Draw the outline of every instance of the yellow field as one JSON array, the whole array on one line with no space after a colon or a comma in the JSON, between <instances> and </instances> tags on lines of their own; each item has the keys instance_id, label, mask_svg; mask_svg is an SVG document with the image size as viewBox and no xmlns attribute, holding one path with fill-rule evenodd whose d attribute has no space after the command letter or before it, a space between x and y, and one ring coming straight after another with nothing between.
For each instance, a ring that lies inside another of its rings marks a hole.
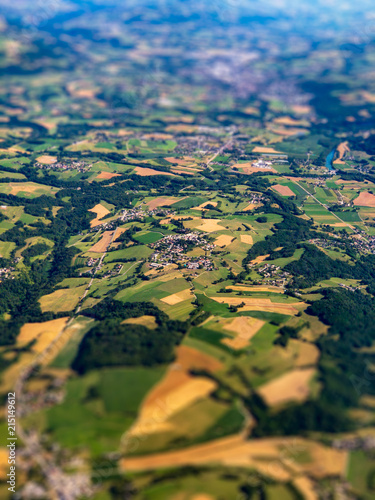
<instances>
[{"instance_id":1,"label":"yellow field","mask_svg":"<svg viewBox=\"0 0 375 500\"><path fill-rule=\"evenodd\" d=\"M27 341L35 338L37 342L33 347L31 351L21 353L21 355L18 361L9 366L2 374L1 378L0 391L5 392L13 389L16 382L22 371L34 361L37 354L41 352L51 344L65 325L63 324L68 318L61 318L43 323L39 323L24 325L18 338L16 348L24 346ZM63 334L59 339L56 349L52 349L47 355L43 357L42 364L47 365L53 360L69 339L77 330L83 327L82 323L74 322L65 329ZM67 376L70 372L66 370L65 375ZM62 374L60 369L59 376Z\"/></svg>"},{"instance_id":2,"label":"yellow field","mask_svg":"<svg viewBox=\"0 0 375 500\"><path fill-rule=\"evenodd\" d=\"M350 149L348 145L348 141L343 142L338 145L337 149L339 153L339 158L333 161L335 162L332 163L337 164L344 164L346 163L342 160L344 156L347 152L350 152Z\"/></svg>"},{"instance_id":3,"label":"yellow field","mask_svg":"<svg viewBox=\"0 0 375 500\"><path fill-rule=\"evenodd\" d=\"M372 194L368 192L361 192L359 196L353 202L355 206L375 207L375 196Z\"/></svg>"},{"instance_id":4,"label":"yellow field","mask_svg":"<svg viewBox=\"0 0 375 500\"><path fill-rule=\"evenodd\" d=\"M32 352L39 353L45 350L48 346L61 331L65 326L70 317L64 317L42 323L27 323L23 325L17 338L17 347L22 347L35 340L35 342L32 347Z\"/></svg>"},{"instance_id":5,"label":"yellow field","mask_svg":"<svg viewBox=\"0 0 375 500\"><path fill-rule=\"evenodd\" d=\"M101 172L100 174L96 176L96 179L103 179L108 180L114 177L120 176L122 174L106 172Z\"/></svg>"},{"instance_id":6,"label":"yellow field","mask_svg":"<svg viewBox=\"0 0 375 500\"><path fill-rule=\"evenodd\" d=\"M192 299L193 295L189 288L180 292L173 294L159 300L171 306L177 304L185 300Z\"/></svg>"},{"instance_id":7,"label":"yellow field","mask_svg":"<svg viewBox=\"0 0 375 500\"><path fill-rule=\"evenodd\" d=\"M241 234L240 238L242 243L248 244L251 245L253 244L253 239L251 235L247 235Z\"/></svg>"},{"instance_id":8,"label":"yellow field","mask_svg":"<svg viewBox=\"0 0 375 500\"><path fill-rule=\"evenodd\" d=\"M303 127L308 126L308 122L304 120L296 120L288 116L282 116L284 117L279 117L274 119L273 122L277 124L295 127L299 127L301 126Z\"/></svg>"},{"instance_id":9,"label":"yellow field","mask_svg":"<svg viewBox=\"0 0 375 500\"><path fill-rule=\"evenodd\" d=\"M231 166L234 168L241 169L244 174L252 174L258 172L270 172L277 173L277 172L274 168L270 167L266 169L254 166L252 164L256 162L248 162L244 163L237 163Z\"/></svg>"},{"instance_id":10,"label":"yellow field","mask_svg":"<svg viewBox=\"0 0 375 500\"><path fill-rule=\"evenodd\" d=\"M264 147L260 147L258 146L254 148L252 152L255 153L263 153L278 154L282 154L281 152L274 149L275 148Z\"/></svg>"},{"instance_id":11,"label":"yellow field","mask_svg":"<svg viewBox=\"0 0 375 500\"><path fill-rule=\"evenodd\" d=\"M192 497L191 500L215 500L215 498L210 495L201 493L203 494L197 494Z\"/></svg>"},{"instance_id":12,"label":"yellow field","mask_svg":"<svg viewBox=\"0 0 375 500\"><path fill-rule=\"evenodd\" d=\"M186 346L179 346L177 349L177 358L174 364L170 366L166 375L154 388L144 401L136 422L127 435L128 436L137 436L151 434L170 430L174 427L167 421L170 417L199 400L206 397L217 388L216 382L203 377L193 377L189 372L192 368L201 369L205 369L212 372L222 368L221 363L212 357L201 352Z\"/></svg>"},{"instance_id":13,"label":"yellow field","mask_svg":"<svg viewBox=\"0 0 375 500\"><path fill-rule=\"evenodd\" d=\"M241 316L234 319L224 327L224 329L236 335L236 337L232 339L227 339L229 338L222 339L222 343L234 349L242 349L250 344L251 339L260 329L265 323L264 321L255 318L249 317Z\"/></svg>"},{"instance_id":14,"label":"yellow field","mask_svg":"<svg viewBox=\"0 0 375 500\"><path fill-rule=\"evenodd\" d=\"M170 197L158 197L146 203L146 206L150 207L149 208L149 210L153 210L156 208L164 206L169 206L173 204L186 198Z\"/></svg>"},{"instance_id":15,"label":"yellow field","mask_svg":"<svg viewBox=\"0 0 375 500\"><path fill-rule=\"evenodd\" d=\"M100 219L101 219L109 213L110 213L109 210L102 205L98 204L88 211L93 212L98 216L90 222L90 226L93 227L97 226L101 223Z\"/></svg>"},{"instance_id":16,"label":"yellow field","mask_svg":"<svg viewBox=\"0 0 375 500\"><path fill-rule=\"evenodd\" d=\"M134 173L140 176L153 176L158 175L175 176L174 174L167 172L158 171L151 168L137 167L136 167L134 171Z\"/></svg>"},{"instance_id":17,"label":"yellow field","mask_svg":"<svg viewBox=\"0 0 375 500\"><path fill-rule=\"evenodd\" d=\"M315 488L314 489L314 484L308 477L304 476L299 476L301 477L296 478L293 482L295 486L303 495L304 500L319 500L319 498Z\"/></svg>"},{"instance_id":18,"label":"yellow field","mask_svg":"<svg viewBox=\"0 0 375 500\"><path fill-rule=\"evenodd\" d=\"M91 247L88 251L94 253L105 253L111 241L113 235L113 231L105 231L101 239Z\"/></svg>"},{"instance_id":19,"label":"yellow field","mask_svg":"<svg viewBox=\"0 0 375 500\"><path fill-rule=\"evenodd\" d=\"M245 303L245 306L241 307L241 311L250 311L257 310L273 312L289 315L296 315L299 311L298 307L304 305L304 303L300 302L292 304L276 303L273 302L269 299L263 299L243 297L210 297L214 300L220 303L225 303L229 305L239 306L241 303Z\"/></svg>"},{"instance_id":20,"label":"yellow field","mask_svg":"<svg viewBox=\"0 0 375 500\"><path fill-rule=\"evenodd\" d=\"M307 474L318 479L334 475L343 477L345 475L348 452L343 450L333 449L316 442L296 437L275 438L246 440L242 435L236 435L217 440L176 451L132 458L125 458L120 461L120 469L128 471L142 471L163 468L208 464L218 464L226 466L255 468L267 476L282 481L288 481L295 475ZM301 453L307 454L311 459L300 461L295 459Z\"/></svg>"},{"instance_id":21,"label":"yellow field","mask_svg":"<svg viewBox=\"0 0 375 500\"><path fill-rule=\"evenodd\" d=\"M262 397L269 406L275 406L292 401L303 402L308 398L310 391L309 382L317 371L313 368L308 369L297 369L287 373L274 380L267 383L258 389L258 391Z\"/></svg>"},{"instance_id":22,"label":"yellow field","mask_svg":"<svg viewBox=\"0 0 375 500\"><path fill-rule=\"evenodd\" d=\"M289 346L296 346L298 350L298 356L295 362L295 367L300 368L306 366L316 365L320 356L320 352L318 348L313 344L308 342L304 342L296 339L289 339Z\"/></svg>"},{"instance_id":23,"label":"yellow field","mask_svg":"<svg viewBox=\"0 0 375 500\"><path fill-rule=\"evenodd\" d=\"M144 315L137 318L130 318L125 320L120 324L132 324L141 325L146 327L150 329L155 329L157 326L157 324L154 316L146 315Z\"/></svg>"},{"instance_id":24,"label":"yellow field","mask_svg":"<svg viewBox=\"0 0 375 500\"><path fill-rule=\"evenodd\" d=\"M219 204L217 202L213 202L209 201L204 203L196 207L191 208L191 210L210 210L205 208L207 205L211 205L215 207Z\"/></svg>"},{"instance_id":25,"label":"yellow field","mask_svg":"<svg viewBox=\"0 0 375 500\"><path fill-rule=\"evenodd\" d=\"M295 196L295 193L287 186L285 186L278 184L277 185L273 185L272 188L273 189L283 196Z\"/></svg>"},{"instance_id":26,"label":"yellow field","mask_svg":"<svg viewBox=\"0 0 375 500\"><path fill-rule=\"evenodd\" d=\"M220 235L219 238L218 236L214 242L214 244L220 247L226 246L230 245L235 238L233 236L225 235Z\"/></svg>"},{"instance_id":27,"label":"yellow field","mask_svg":"<svg viewBox=\"0 0 375 500\"><path fill-rule=\"evenodd\" d=\"M45 155L43 155L36 158L36 161L42 164L46 164L49 165L55 163L56 163L57 159L55 156Z\"/></svg>"},{"instance_id":28,"label":"yellow field","mask_svg":"<svg viewBox=\"0 0 375 500\"><path fill-rule=\"evenodd\" d=\"M223 226L219 225L220 220L212 219L202 219L202 224L195 228L197 229L206 232L210 233L212 232L224 230L227 229Z\"/></svg>"},{"instance_id":29,"label":"yellow field","mask_svg":"<svg viewBox=\"0 0 375 500\"><path fill-rule=\"evenodd\" d=\"M250 211L263 205L262 203L256 203L258 204L251 203L247 205L243 210L244 211Z\"/></svg>"},{"instance_id":30,"label":"yellow field","mask_svg":"<svg viewBox=\"0 0 375 500\"><path fill-rule=\"evenodd\" d=\"M170 157L163 158L167 161L173 164L176 164L180 166L188 166L196 162L195 158L186 156L185 155L183 159L180 158Z\"/></svg>"},{"instance_id":31,"label":"yellow field","mask_svg":"<svg viewBox=\"0 0 375 500\"><path fill-rule=\"evenodd\" d=\"M83 294L86 288L86 285L85 285L72 289L61 289L54 292L48 295L43 296L39 301L41 305L42 312L50 311L55 312L59 312L70 311L74 309L78 303L79 299Z\"/></svg>"},{"instance_id":32,"label":"yellow field","mask_svg":"<svg viewBox=\"0 0 375 500\"><path fill-rule=\"evenodd\" d=\"M270 254L266 254L266 255L259 256L255 259L251 261L251 264L258 264L262 262L270 256Z\"/></svg>"}]
</instances>

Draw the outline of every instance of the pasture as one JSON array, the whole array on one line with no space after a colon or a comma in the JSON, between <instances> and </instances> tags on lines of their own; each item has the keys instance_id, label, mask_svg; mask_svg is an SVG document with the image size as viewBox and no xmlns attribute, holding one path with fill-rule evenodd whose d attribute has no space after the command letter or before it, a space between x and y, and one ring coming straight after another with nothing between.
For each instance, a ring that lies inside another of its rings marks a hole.
<instances>
[{"instance_id":1,"label":"pasture","mask_svg":"<svg viewBox=\"0 0 375 500\"><path fill-rule=\"evenodd\" d=\"M39 300L41 307L42 312L59 312L72 311L77 305L80 298L83 294L86 288L86 284L78 287L70 289L68 293L66 289L60 289L55 291L50 294L44 296Z\"/></svg>"},{"instance_id":2,"label":"pasture","mask_svg":"<svg viewBox=\"0 0 375 500\"><path fill-rule=\"evenodd\" d=\"M0 193L6 194L10 194L16 196L27 198L35 198L44 195L54 197L56 193L60 189L53 187L44 185L31 182L19 182L15 183L11 182L9 183L0 183Z\"/></svg>"}]
</instances>

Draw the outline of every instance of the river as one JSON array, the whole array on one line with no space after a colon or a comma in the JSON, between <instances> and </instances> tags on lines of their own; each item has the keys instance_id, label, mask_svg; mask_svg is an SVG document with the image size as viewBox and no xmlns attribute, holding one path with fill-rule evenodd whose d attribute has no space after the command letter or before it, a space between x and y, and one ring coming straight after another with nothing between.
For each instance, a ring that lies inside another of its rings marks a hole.
<instances>
[{"instance_id":1,"label":"river","mask_svg":"<svg viewBox=\"0 0 375 500\"><path fill-rule=\"evenodd\" d=\"M328 170L334 170L333 163L333 162L337 148L335 147L329 154L326 158L326 166Z\"/></svg>"}]
</instances>

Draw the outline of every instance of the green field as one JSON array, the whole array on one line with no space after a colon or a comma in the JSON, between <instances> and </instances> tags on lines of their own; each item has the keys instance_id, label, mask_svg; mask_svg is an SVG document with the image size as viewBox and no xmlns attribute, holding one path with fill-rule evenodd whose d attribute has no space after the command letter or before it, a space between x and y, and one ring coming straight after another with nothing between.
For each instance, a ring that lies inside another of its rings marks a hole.
<instances>
[{"instance_id":1,"label":"green field","mask_svg":"<svg viewBox=\"0 0 375 500\"><path fill-rule=\"evenodd\" d=\"M105 259L105 262L113 262L124 259L136 258L137 260L141 259L145 259L149 257L153 252L151 249L144 245L137 246L133 246L122 250L117 250L109 252L108 253Z\"/></svg>"}]
</instances>

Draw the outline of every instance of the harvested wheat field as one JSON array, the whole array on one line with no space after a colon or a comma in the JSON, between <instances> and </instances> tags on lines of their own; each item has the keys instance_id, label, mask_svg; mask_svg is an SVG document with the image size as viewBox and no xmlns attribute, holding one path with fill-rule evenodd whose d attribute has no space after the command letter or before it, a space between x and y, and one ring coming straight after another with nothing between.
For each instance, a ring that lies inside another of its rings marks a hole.
<instances>
[{"instance_id":1,"label":"harvested wheat field","mask_svg":"<svg viewBox=\"0 0 375 500\"><path fill-rule=\"evenodd\" d=\"M320 354L319 349L315 345L308 342L304 342L296 339L290 339L289 344L293 347L297 347L298 355L294 365L298 368L315 365L318 361Z\"/></svg>"},{"instance_id":2,"label":"harvested wheat field","mask_svg":"<svg viewBox=\"0 0 375 500\"><path fill-rule=\"evenodd\" d=\"M121 176L121 174L108 172L101 172L100 174L96 176L96 179L103 179L108 180L115 177Z\"/></svg>"},{"instance_id":3,"label":"harvested wheat field","mask_svg":"<svg viewBox=\"0 0 375 500\"><path fill-rule=\"evenodd\" d=\"M306 476L299 476L298 478L294 479L293 483L295 486L303 495L304 500L319 500L319 498L317 492L311 479Z\"/></svg>"},{"instance_id":4,"label":"harvested wheat field","mask_svg":"<svg viewBox=\"0 0 375 500\"><path fill-rule=\"evenodd\" d=\"M264 311L275 312L287 315L296 315L299 311L298 307L304 305L304 303L300 302L292 304L289 304L273 302L269 299L265 299L242 297L210 297L217 302L237 306L244 302L245 306L241 307L241 311L250 311L257 310Z\"/></svg>"},{"instance_id":5,"label":"harvested wheat field","mask_svg":"<svg viewBox=\"0 0 375 500\"><path fill-rule=\"evenodd\" d=\"M191 165L191 164L196 162L195 158L186 156L185 156L181 159L182 158L169 157L163 158L167 161L173 164L176 164L180 166L186 166Z\"/></svg>"},{"instance_id":6,"label":"harvested wheat field","mask_svg":"<svg viewBox=\"0 0 375 500\"><path fill-rule=\"evenodd\" d=\"M88 250L91 253L105 253L111 241L113 235L113 231L105 231L103 234L102 238L96 243Z\"/></svg>"},{"instance_id":7,"label":"harvested wheat field","mask_svg":"<svg viewBox=\"0 0 375 500\"><path fill-rule=\"evenodd\" d=\"M250 174L248 175L258 172L270 172L277 173L277 172L274 168L270 167L266 168L262 168L253 166L253 162L247 162L245 163L239 163L232 165L232 168L236 168L241 170L245 174Z\"/></svg>"},{"instance_id":8,"label":"harvested wheat field","mask_svg":"<svg viewBox=\"0 0 375 500\"><path fill-rule=\"evenodd\" d=\"M232 339L226 338L221 341L224 344L234 349L242 349L250 344L251 339L260 329L265 323L264 321L255 318L242 316L236 318L226 325L224 329L236 335L236 337Z\"/></svg>"},{"instance_id":9,"label":"harvested wheat field","mask_svg":"<svg viewBox=\"0 0 375 500\"><path fill-rule=\"evenodd\" d=\"M212 219L202 219L202 224L195 228L197 229L206 232L210 233L212 232L224 230L227 229L223 226L219 225L220 220Z\"/></svg>"},{"instance_id":10,"label":"harvested wheat field","mask_svg":"<svg viewBox=\"0 0 375 500\"><path fill-rule=\"evenodd\" d=\"M146 206L148 206L149 210L153 210L156 208L165 206L169 206L173 204L186 198L186 197L182 198L174 197L158 197L146 203Z\"/></svg>"},{"instance_id":11,"label":"harvested wheat field","mask_svg":"<svg viewBox=\"0 0 375 500\"><path fill-rule=\"evenodd\" d=\"M230 289L237 291L258 292L259 292L284 293L284 289L281 288L276 286L272 286L253 285L255 286L247 285L229 285L225 288Z\"/></svg>"},{"instance_id":12,"label":"harvested wheat field","mask_svg":"<svg viewBox=\"0 0 375 500\"><path fill-rule=\"evenodd\" d=\"M283 196L295 196L295 193L287 186L285 186L278 184L277 185L273 185L272 188L273 189Z\"/></svg>"},{"instance_id":13,"label":"harvested wheat field","mask_svg":"<svg viewBox=\"0 0 375 500\"><path fill-rule=\"evenodd\" d=\"M235 238L233 236L225 235L220 235L214 242L214 244L220 247L222 247L230 245Z\"/></svg>"},{"instance_id":14,"label":"harvested wheat field","mask_svg":"<svg viewBox=\"0 0 375 500\"><path fill-rule=\"evenodd\" d=\"M128 230L128 228L123 228L117 227L115 231L114 237L113 238L113 242L115 242L122 234Z\"/></svg>"},{"instance_id":15,"label":"harvested wheat field","mask_svg":"<svg viewBox=\"0 0 375 500\"><path fill-rule=\"evenodd\" d=\"M227 466L255 468L269 477L283 481L289 481L293 474L308 474L316 478L321 478L333 475L344 477L346 470L348 451L333 449L315 442L297 437L290 437L246 440L242 435L236 435L189 447L182 450L156 454L133 458L125 458L120 461L120 469L130 471L141 471L181 466L209 464L218 464ZM312 460L296 460L299 454L308 454Z\"/></svg>"},{"instance_id":16,"label":"harvested wheat field","mask_svg":"<svg viewBox=\"0 0 375 500\"><path fill-rule=\"evenodd\" d=\"M297 120L292 118L288 116L283 116L285 117L278 117L273 120L274 123L282 125L294 127L298 127L300 126L304 127L308 125L308 122L307 122L303 120Z\"/></svg>"},{"instance_id":17,"label":"harvested wheat field","mask_svg":"<svg viewBox=\"0 0 375 500\"><path fill-rule=\"evenodd\" d=\"M254 204L255 203L251 203L247 205L243 210L244 211L250 211L256 208L263 206L263 204L262 203L258 203Z\"/></svg>"},{"instance_id":18,"label":"harvested wheat field","mask_svg":"<svg viewBox=\"0 0 375 500\"><path fill-rule=\"evenodd\" d=\"M36 159L37 162L48 165L56 163L57 159L55 156L46 155L42 155L37 158Z\"/></svg>"},{"instance_id":19,"label":"harvested wheat field","mask_svg":"<svg viewBox=\"0 0 375 500\"><path fill-rule=\"evenodd\" d=\"M297 369L287 373L274 380L267 383L259 388L258 391L262 397L269 406L274 406L286 403L292 401L302 402L306 400L310 393L309 382L317 371L313 368L308 369Z\"/></svg>"},{"instance_id":20,"label":"harvested wheat field","mask_svg":"<svg viewBox=\"0 0 375 500\"><path fill-rule=\"evenodd\" d=\"M259 256L251 261L251 264L258 264L262 262L267 259L270 255L271 254L267 254L265 255Z\"/></svg>"},{"instance_id":21,"label":"harvested wheat field","mask_svg":"<svg viewBox=\"0 0 375 500\"><path fill-rule=\"evenodd\" d=\"M258 146L257 146L253 149L252 153L260 153L279 154L284 154L279 151L278 151L273 148Z\"/></svg>"},{"instance_id":22,"label":"harvested wheat field","mask_svg":"<svg viewBox=\"0 0 375 500\"><path fill-rule=\"evenodd\" d=\"M97 215L96 218L91 221L90 224L91 227L94 227L100 224L101 224L100 218L101 219L111 212L107 209L107 208L100 204L95 205L92 209L89 209L89 211L94 213Z\"/></svg>"},{"instance_id":23,"label":"harvested wheat field","mask_svg":"<svg viewBox=\"0 0 375 500\"><path fill-rule=\"evenodd\" d=\"M22 371L34 361L35 357L35 353L30 352L26 352L21 354L20 358L16 362L11 364L1 375L1 380L0 389L2 393L14 389L14 386Z\"/></svg>"},{"instance_id":24,"label":"harvested wheat field","mask_svg":"<svg viewBox=\"0 0 375 500\"><path fill-rule=\"evenodd\" d=\"M247 235L241 234L240 238L242 243L249 244L247 245L252 245L253 243L253 239L251 235Z\"/></svg>"},{"instance_id":25,"label":"harvested wheat field","mask_svg":"<svg viewBox=\"0 0 375 500\"><path fill-rule=\"evenodd\" d=\"M350 152L350 149L348 145L348 141L347 141L340 143L336 150L339 152L339 158L333 161L334 164L345 164L345 161L344 163L343 158L345 154Z\"/></svg>"},{"instance_id":26,"label":"harvested wheat field","mask_svg":"<svg viewBox=\"0 0 375 500\"><path fill-rule=\"evenodd\" d=\"M160 175L171 176L175 176L174 174L167 172L158 171L154 169L145 167L137 167L134 169L134 173L137 175L142 176L151 176Z\"/></svg>"},{"instance_id":27,"label":"harvested wheat field","mask_svg":"<svg viewBox=\"0 0 375 500\"><path fill-rule=\"evenodd\" d=\"M361 192L361 193L353 202L355 206L375 207L375 196L372 194L368 192Z\"/></svg>"},{"instance_id":28,"label":"harvested wheat field","mask_svg":"<svg viewBox=\"0 0 375 500\"><path fill-rule=\"evenodd\" d=\"M171 306L177 304L185 300L193 299L193 295L190 289L187 289L180 292L173 294L159 300Z\"/></svg>"},{"instance_id":29,"label":"harvested wheat field","mask_svg":"<svg viewBox=\"0 0 375 500\"><path fill-rule=\"evenodd\" d=\"M205 207L208 205L210 205L214 207L217 207L218 203L216 202L207 201L196 207L191 208L191 210L210 210Z\"/></svg>"},{"instance_id":30,"label":"harvested wheat field","mask_svg":"<svg viewBox=\"0 0 375 500\"><path fill-rule=\"evenodd\" d=\"M150 329L155 329L157 326L156 320L154 316L146 315L145 315L135 318L129 318L121 322L123 323L120 324L130 324L141 325L146 327Z\"/></svg>"},{"instance_id":31,"label":"harvested wheat field","mask_svg":"<svg viewBox=\"0 0 375 500\"><path fill-rule=\"evenodd\" d=\"M198 127L193 125L177 124L175 125L169 125L166 129L167 132L177 133L181 133L192 134L198 129Z\"/></svg>"},{"instance_id":32,"label":"harvested wheat field","mask_svg":"<svg viewBox=\"0 0 375 500\"><path fill-rule=\"evenodd\" d=\"M214 372L219 370L224 366L214 358L195 349L183 345L176 349L177 357L175 361L169 368L165 376L152 390L146 397L142 405L138 418L133 427L129 431L128 436L150 434L170 429L171 425L167 421L172 415L189 406L200 399L207 397L212 391L216 389L216 382L203 377L194 377L188 372L193 369L204 369L210 372Z\"/></svg>"},{"instance_id":33,"label":"harvested wheat field","mask_svg":"<svg viewBox=\"0 0 375 500\"><path fill-rule=\"evenodd\" d=\"M68 317L65 317L41 323L27 323L23 325L17 338L17 347L23 347L29 343L35 341L32 347L33 352L39 353L45 350L66 325L69 319Z\"/></svg>"},{"instance_id":34,"label":"harvested wheat field","mask_svg":"<svg viewBox=\"0 0 375 500\"><path fill-rule=\"evenodd\" d=\"M308 114L313 112L313 108L311 106L307 105L294 105L290 107L292 108L292 110L297 114Z\"/></svg>"}]
</instances>

